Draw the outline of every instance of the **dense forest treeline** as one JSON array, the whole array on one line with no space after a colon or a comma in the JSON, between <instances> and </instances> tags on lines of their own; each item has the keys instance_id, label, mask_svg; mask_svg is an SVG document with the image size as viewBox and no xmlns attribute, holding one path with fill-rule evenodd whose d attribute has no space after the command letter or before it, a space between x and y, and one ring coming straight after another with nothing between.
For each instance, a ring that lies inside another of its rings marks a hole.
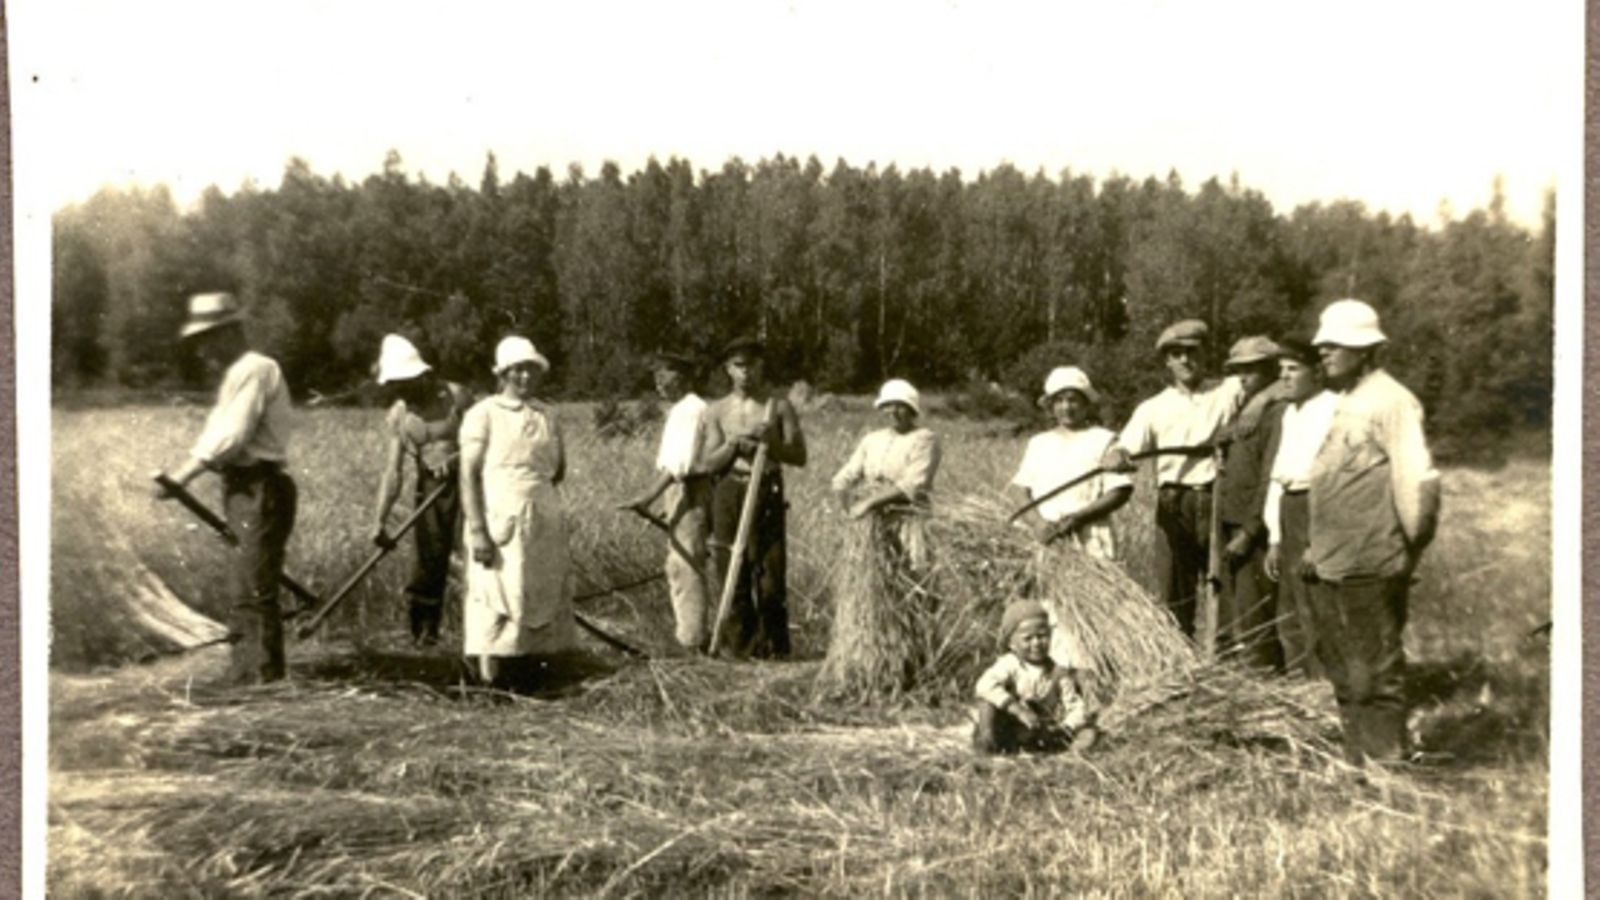
<instances>
[{"instance_id":1,"label":"dense forest treeline","mask_svg":"<svg viewBox=\"0 0 1600 900\"><path fill-rule=\"evenodd\" d=\"M1550 196L1536 233L1508 220L1497 188L1489 207L1427 227L1343 200L1277 213L1258 191L1212 179L1190 192L1176 179L1029 175L1005 165L975 177L779 157L702 172L676 158L627 174L608 162L594 177L574 166L560 179L546 169L502 179L491 154L476 188L453 176L442 186L409 174L392 151L380 171L355 185L292 159L276 189L207 190L193 211L180 212L165 189L107 190L54 216L52 378L55 386L170 386L193 382L192 365L173 347L188 293L233 289L249 307L252 334L281 360L297 392L339 393L368 380L382 333L408 333L446 373L482 384L494 341L510 330L530 335L555 364L552 389L564 396L616 396L644 385L644 356L658 347L710 348L740 332L765 334L778 379L804 378L829 390L864 390L893 375L933 388L992 379L1029 391L1050 364L1082 362L1113 396L1132 399L1160 382L1153 336L1178 316L1206 319L1226 343L1246 333L1308 332L1322 303L1357 296L1379 308L1392 339L1385 361L1424 398L1434 427L1457 435L1548 424L1551 381L1554 206Z\"/></svg>"}]
</instances>

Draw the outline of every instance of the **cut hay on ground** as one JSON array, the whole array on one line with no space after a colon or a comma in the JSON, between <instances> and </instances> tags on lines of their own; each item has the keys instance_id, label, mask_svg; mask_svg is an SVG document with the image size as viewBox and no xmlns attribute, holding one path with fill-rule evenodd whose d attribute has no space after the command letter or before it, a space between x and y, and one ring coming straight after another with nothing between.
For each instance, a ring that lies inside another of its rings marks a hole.
<instances>
[{"instance_id":1,"label":"cut hay on ground","mask_svg":"<svg viewBox=\"0 0 1600 900\"><path fill-rule=\"evenodd\" d=\"M808 701L812 664L758 665L699 659L636 664L560 701L351 686L344 683L289 683L227 695L165 696L145 688L117 703L111 717L63 720L52 767L50 883L62 895L124 889L143 894L250 895L383 893L441 895L752 893L855 895L881 892L885 872L907 892L1023 892L1026 882L1082 885L1082 873L1061 867L1094 855L1096 845L1168 815L1174 804L1205 804L1221 786L1260 792L1266 778L1304 798L1319 790L1326 801L1359 789L1358 776L1336 758L1327 689L1311 684L1268 684L1226 668L1208 668L1130 706L1095 754L1001 761L979 759L968 750L965 719L869 715L840 728L837 708ZM1437 815L1403 779L1395 779L1384 804L1401 803L1406 815Z\"/></svg>"}]
</instances>

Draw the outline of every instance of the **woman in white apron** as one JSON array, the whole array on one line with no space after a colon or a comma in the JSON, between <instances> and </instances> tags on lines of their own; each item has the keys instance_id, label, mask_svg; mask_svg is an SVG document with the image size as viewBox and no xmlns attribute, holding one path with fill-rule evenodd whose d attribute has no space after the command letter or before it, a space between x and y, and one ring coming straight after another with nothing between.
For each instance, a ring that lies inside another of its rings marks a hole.
<instances>
[{"instance_id":1,"label":"woman in white apron","mask_svg":"<svg viewBox=\"0 0 1600 900\"><path fill-rule=\"evenodd\" d=\"M477 658L482 679L493 683L499 674L501 658L555 653L571 648L574 642L573 577L564 504L557 486L564 476L564 449L552 408L534 398L533 391L549 364L526 338L508 337L497 346L495 368L501 391L473 406L465 415L460 432L463 501L470 555L463 615L464 656Z\"/></svg>"}]
</instances>

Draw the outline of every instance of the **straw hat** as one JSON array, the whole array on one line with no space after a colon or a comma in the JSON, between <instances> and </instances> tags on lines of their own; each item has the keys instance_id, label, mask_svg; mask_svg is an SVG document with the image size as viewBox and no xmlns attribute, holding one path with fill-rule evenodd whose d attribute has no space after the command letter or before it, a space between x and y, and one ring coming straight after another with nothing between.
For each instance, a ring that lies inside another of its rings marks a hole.
<instances>
[{"instance_id":1,"label":"straw hat","mask_svg":"<svg viewBox=\"0 0 1600 900\"><path fill-rule=\"evenodd\" d=\"M383 337L378 368L378 384L382 384L413 379L429 371L431 367L422 358L415 346L405 338L396 334L390 334Z\"/></svg>"},{"instance_id":2,"label":"straw hat","mask_svg":"<svg viewBox=\"0 0 1600 900\"><path fill-rule=\"evenodd\" d=\"M874 403L875 408L880 408L893 403L900 403L906 405L917 415L921 416L920 401L920 395L916 388L907 381L900 379L891 379L883 384Z\"/></svg>"},{"instance_id":3,"label":"straw hat","mask_svg":"<svg viewBox=\"0 0 1600 900\"><path fill-rule=\"evenodd\" d=\"M199 293L192 296L188 300L189 319L179 332L180 339L188 338L222 326L242 322L241 307L234 294L223 292Z\"/></svg>"},{"instance_id":4,"label":"straw hat","mask_svg":"<svg viewBox=\"0 0 1600 900\"><path fill-rule=\"evenodd\" d=\"M496 349L494 371L496 375L501 375L509 368L524 363L533 363L542 370L549 371L549 361L537 351L534 345L529 339L519 336L509 336L500 341Z\"/></svg>"}]
</instances>

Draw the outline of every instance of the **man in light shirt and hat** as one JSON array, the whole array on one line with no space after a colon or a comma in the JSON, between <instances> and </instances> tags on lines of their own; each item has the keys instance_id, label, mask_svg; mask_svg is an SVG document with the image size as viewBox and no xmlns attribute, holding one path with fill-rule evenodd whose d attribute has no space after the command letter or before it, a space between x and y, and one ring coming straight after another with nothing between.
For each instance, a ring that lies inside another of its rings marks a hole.
<instances>
[{"instance_id":1,"label":"man in light shirt and hat","mask_svg":"<svg viewBox=\"0 0 1600 900\"><path fill-rule=\"evenodd\" d=\"M1244 399L1242 408L1220 436L1223 447L1223 463L1218 490L1220 533L1223 551L1218 617L1218 645L1249 665L1280 670L1284 661L1274 626L1275 607L1274 586L1262 567L1269 538L1263 515L1271 457L1267 455L1275 440L1284 405L1277 387L1280 348L1268 337L1257 335L1240 338L1231 349L1223 368L1240 379Z\"/></svg>"},{"instance_id":2,"label":"man in light shirt and hat","mask_svg":"<svg viewBox=\"0 0 1600 900\"><path fill-rule=\"evenodd\" d=\"M185 460L165 475L182 487L207 470L221 476L223 515L239 542L233 558L231 630L236 636L226 680L232 683L260 683L278 680L286 675L282 618L277 595L287 542L292 532L297 508L297 487L285 468L291 408L288 388L276 361L252 349L243 328L241 307L231 293L202 293L189 299L189 318L178 335L201 357L210 371L223 373L217 397L202 431ZM169 500L172 495L158 484L156 498Z\"/></svg>"},{"instance_id":3,"label":"man in light shirt and hat","mask_svg":"<svg viewBox=\"0 0 1600 900\"><path fill-rule=\"evenodd\" d=\"M708 404L693 390L698 367L694 358L684 354L661 352L653 362L653 376L658 395L672 405L666 417L656 461L656 477L642 493L622 503L618 508L646 512L658 497L665 495L666 522L669 534L665 571L675 622L675 639L682 648L693 651L705 650L708 595L712 586L706 582L711 484L702 457L707 439L705 418Z\"/></svg>"},{"instance_id":4,"label":"man in light shirt and hat","mask_svg":"<svg viewBox=\"0 0 1600 900\"><path fill-rule=\"evenodd\" d=\"M1417 398L1379 366L1378 351L1387 340L1375 311L1363 301L1345 298L1323 309L1315 339L1329 389L1339 396L1328 432L1311 464L1309 483L1310 540L1298 575L1310 583L1310 600L1321 663L1333 685L1343 727L1346 755L1354 762L1404 759L1409 752L1403 635L1411 580L1421 555L1433 538L1438 522L1440 484L1423 429L1424 412Z\"/></svg>"},{"instance_id":5,"label":"man in light shirt and hat","mask_svg":"<svg viewBox=\"0 0 1600 900\"><path fill-rule=\"evenodd\" d=\"M1165 390L1139 404L1119 435L1119 450L1107 460L1126 472L1134 469L1125 454L1171 449L1209 447L1238 411L1244 392L1238 377L1214 381L1205 379L1205 354L1210 332L1206 323L1191 319L1175 323L1160 334L1156 343L1172 383ZM1211 449L1197 449L1155 456L1155 470L1158 489L1156 522L1163 539L1157 545L1156 562L1161 596L1186 635L1195 636L1198 590L1208 567L1212 489L1217 470Z\"/></svg>"}]
</instances>

